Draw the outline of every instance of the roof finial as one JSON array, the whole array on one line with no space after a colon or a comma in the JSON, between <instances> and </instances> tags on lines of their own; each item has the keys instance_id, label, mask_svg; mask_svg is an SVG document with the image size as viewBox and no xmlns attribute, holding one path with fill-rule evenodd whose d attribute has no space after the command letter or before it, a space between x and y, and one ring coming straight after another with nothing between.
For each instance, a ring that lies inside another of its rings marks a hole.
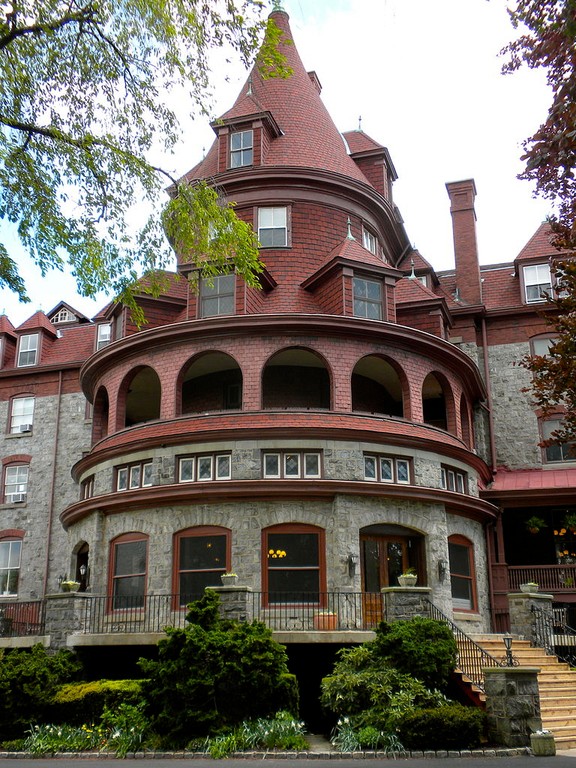
<instances>
[{"instance_id":1,"label":"roof finial","mask_svg":"<svg viewBox=\"0 0 576 768\"><path fill-rule=\"evenodd\" d=\"M351 222L350 217L348 217L347 222L347 239L350 240L355 240L354 236L352 235L351 228Z\"/></svg>"},{"instance_id":2,"label":"roof finial","mask_svg":"<svg viewBox=\"0 0 576 768\"><path fill-rule=\"evenodd\" d=\"M362 116L359 116L358 121L358 131L362 131Z\"/></svg>"},{"instance_id":3,"label":"roof finial","mask_svg":"<svg viewBox=\"0 0 576 768\"><path fill-rule=\"evenodd\" d=\"M414 261L412 257L410 262L411 264L411 274L409 275L409 279L416 279L415 270L414 272L415 267L414 266Z\"/></svg>"},{"instance_id":4,"label":"roof finial","mask_svg":"<svg viewBox=\"0 0 576 768\"><path fill-rule=\"evenodd\" d=\"M273 0L273 6L272 11L282 11L285 9L283 9L281 0Z\"/></svg>"},{"instance_id":5,"label":"roof finial","mask_svg":"<svg viewBox=\"0 0 576 768\"><path fill-rule=\"evenodd\" d=\"M252 94L252 76L251 73L248 79L248 83L247 96L251 96Z\"/></svg>"}]
</instances>

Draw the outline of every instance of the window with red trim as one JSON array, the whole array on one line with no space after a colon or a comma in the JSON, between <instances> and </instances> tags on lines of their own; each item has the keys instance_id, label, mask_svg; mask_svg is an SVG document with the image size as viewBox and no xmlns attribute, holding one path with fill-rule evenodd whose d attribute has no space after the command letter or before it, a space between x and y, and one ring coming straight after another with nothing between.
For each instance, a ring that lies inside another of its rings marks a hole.
<instances>
[{"instance_id":1,"label":"window with red trim","mask_svg":"<svg viewBox=\"0 0 576 768\"><path fill-rule=\"evenodd\" d=\"M187 529L175 534L174 559L174 591L177 596L178 605L182 606L203 596L205 588L221 585L220 576L230 569L231 535L231 530L216 526L201 526Z\"/></svg>"},{"instance_id":2,"label":"window with red trim","mask_svg":"<svg viewBox=\"0 0 576 768\"><path fill-rule=\"evenodd\" d=\"M477 611L476 582L474 559L474 550L472 542L463 536L456 535L449 537L448 541L450 565L452 603L454 610Z\"/></svg>"},{"instance_id":3,"label":"window with red trim","mask_svg":"<svg viewBox=\"0 0 576 768\"><path fill-rule=\"evenodd\" d=\"M111 609L116 610L121 609L142 608L144 604L146 589L148 538L145 534L135 532L121 535L111 542Z\"/></svg>"},{"instance_id":4,"label":"window with red trim","mask_svg":"<svg viewBox=\"0 0 576 768\"><path fill-rule=\"evenodd\" d=\"M11 537L0 537L0 596L17 596L21 562L21 554L22 542L20 538Z\"/></svg>"},{"instance_id":5,"label":"window with red trim","mask_svg":"<svg viewBox=\"0 0 576 768\"><path fill-rule=\"evenodd\" d=\"M284 524L264 529L263 534L263 581L268 603L322 603L322 594L325 590L325 539L324 530L311 525L299 524Z\"/></svg>"}]
</instances>

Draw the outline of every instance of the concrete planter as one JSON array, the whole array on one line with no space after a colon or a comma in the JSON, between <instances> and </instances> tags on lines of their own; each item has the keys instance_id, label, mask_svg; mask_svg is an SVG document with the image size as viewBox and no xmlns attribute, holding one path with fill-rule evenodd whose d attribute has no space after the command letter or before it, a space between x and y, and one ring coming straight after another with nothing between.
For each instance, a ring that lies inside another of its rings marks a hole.
<instances>
[{"instance_id":1,"label":"concrete planter","mask_svg":"<svg viewBox=\"0 0 576 768\"><path fill-rule=\"evenodd\" d=\"M530 583L525 583L520 585L520 588L521 592L528 593L537 593L539 589L539 585L537 583L529 582Z\"/></svg>"},{"instance_id":2,"label":"concrete planter","mask_svg":"<svg viewBox=\"0 0 576 768\"><path fill-rule=\"evenodd\" d=\"M553 734L549 732L538 732L530 734L530 745L534 756L556 756L556 747Z\"/></svg>"},{"instance_id":3,"label":"concrete planter","mask_svg":"<svg viewBox=\"0 0 576 768\"><path fill-rule=\"evenodd\" d=\"M416 585L417 581L417 574L403 574L398 577L398 582L400 586L405 587L412 587Z\"/></svg>"},{"instance_id":4,"label":"concrete planter","mask_svg":"<svg viewBox=\"0 0 576 768\"><path fill-rule=\"evenodd\" d=\"M221 581L223 586L233 586L237 584L238 578L237 574L221 574Z\"/></svg>"}]
</instances>

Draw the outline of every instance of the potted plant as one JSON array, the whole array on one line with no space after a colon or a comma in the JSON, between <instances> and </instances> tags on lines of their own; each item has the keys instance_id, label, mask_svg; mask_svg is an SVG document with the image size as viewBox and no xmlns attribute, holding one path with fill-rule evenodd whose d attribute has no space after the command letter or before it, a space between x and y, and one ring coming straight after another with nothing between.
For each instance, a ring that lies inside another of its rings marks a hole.
<instances>
[{"instance_id":1,"label":"potted plant","mask_svg":"<svg viewBox=\"0 0 576 768\"><path fill-rule=\"evenodd\" d=\"M541 518L537 516L531 516L525 523L527 529L530 533L535 534L539 533L542 528L547 527L546 522Z\"/></svg>"},{"instance_id":2,"label":"potted plant","mask_svg":"<svg viewBox=\"0 0 576 768\"><path fill-rule=\"evenodd\" d=\"M232 572L226 572L221 575L221 579L222 585L227 586L231 586L237 584L238 577L236 573Z\"/></svg>"},{"instance_id":3,"label":"potted plant","mask_svg":"<svg viewBox=\"0 0 576 768\"><path fill-rule=\"evenodd\" d=\"M314 630L336 630L338 622L338 617L335 612L327 610L316 611L313 617Z\"/></svg>"},{"instance_id":4,"label":"potted plant","mask_svg":"<svg viewBox=\"0 0 576 768\"><path fill-rule=\"evenodd\" d=\"M413 567L409 567L404 570L402 574L398 576L398 582L400 586L407 587L411 587L416 585L417 581L417 572Z\"/></svg>"},{"instance_id":5,"label":"potted plant","mask_svg":"<svg viewBox=\"0 0 576 768\"><path fill-rule=\"evenodd\" d=\"M563 524L565 528L569 530L573 533L576 533L576 513L567 513L564 518Z\"/></svg>"},{"instance_id":6,"label":"potted plant","mask_svg":"<svg viewBox=\"0 0 576 768\"><path fill-rule=\"evenodd\" d=\"M77 592L80 587L80 583L73 580L63 579L60 585L63 592Z\"/></svg>"}]
</instances>

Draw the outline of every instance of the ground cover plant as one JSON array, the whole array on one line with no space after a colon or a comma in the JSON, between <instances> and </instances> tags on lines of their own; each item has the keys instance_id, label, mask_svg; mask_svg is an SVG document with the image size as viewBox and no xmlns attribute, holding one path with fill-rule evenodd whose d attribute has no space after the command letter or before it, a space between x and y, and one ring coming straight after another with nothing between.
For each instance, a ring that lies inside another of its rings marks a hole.
<instances>
[{"instance_id":1,"label":"ground cover plant","mask_svg":"<svg viewBox=\"0 0 576 768\"><path fill-rule=\"evenodd\" d=\"M433 620L418 618L389 625L383 621L377 630L375 640L356 647L341 650L332 673L322 680L321 705L337 719L331 738L334 746L342 751L352 751L360 749L376 749L387 751L424 748L419 733L425 726L428 736L434 731L434 746L425 748L471 748L480 742L483 729L483 713L479 710L450 701L442 691L456 662L456 644L449 627ZM411 727L402 725L409 722Z\"/></svg>"}]
</instances>

